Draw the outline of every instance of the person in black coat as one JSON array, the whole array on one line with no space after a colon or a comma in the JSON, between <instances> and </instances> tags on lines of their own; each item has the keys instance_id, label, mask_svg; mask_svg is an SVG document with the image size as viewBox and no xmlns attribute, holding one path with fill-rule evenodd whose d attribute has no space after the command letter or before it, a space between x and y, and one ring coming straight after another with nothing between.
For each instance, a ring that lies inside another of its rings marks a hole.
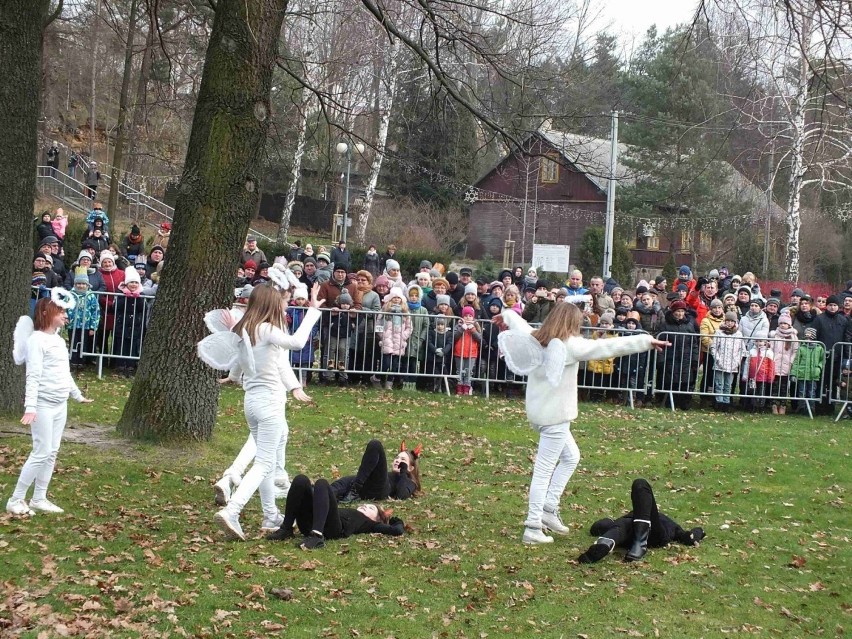
<instances>
[{"instance_id":1,"label":"person in black coat","mask_svg":"<svg viewBox=\"0 0 852 639\"><path fill-rule=\"evenodd\" d=\"M590 529L590 534L597 536L597 541L578 557L578 562L583 563L594 563L601 560L616 547L627 548L624 561L631 562L642 560L649 546L655 548L664 547L673 541L696 547L705 536L704 529L696 527L686 532L677 522L659 511L650 484L644 479L639 478L634 481L631 488L632 510L616 520L606 518L596 521Z\"/></svg>"},{"instance_id":2,"label":"person in black coat","mask_svg":"<svg viewBox=\"0 0 852 639\"><path fill-rule=\"evenodd\" d=\"M343 503L364 499L383 500L389 498L404 500L411 497L420 490L420 481L419 458L422 449L421 445L411 451L406 450L405 441L401 444L399 453L392 462L391 471L388 471L385 449L380 441L374 439L367 443L357 474L353 476L345 476L334 481L331 487L336 498Z\"/></svg>"},{"instance_id":3,"label":"person in black coat","mask_svg":"<svg viewBox=\"0 0 852 639\"><path fill-rule=\"evenodd\" d=\"M299 474L294 478L288 493L283 521L279 529L266 536L268 540L279 541L295 537L294 525L297 525L304 538L300 545L303 549L313 549L323 547L326 539L335 539L346 538L356 534L376 533L397 536L404 535L404 522L397 517L389 517L392 511L383 509L378 505L370 503L360 504L357 509L338 509L338 502L332 488L326 479L318 479L313 487L308 476Z\"/></svg>"},{"instance_id":4,"label":"person in black coat","mask_svg":"<svg viewBox=\"0 0 852 639\"><path fill-rule=\"evenodd\" d=\"M346 247L346 242L341 239L336 247L333 248L330 256L335 268L342 267L348 272L352 271L351 264L351 254Z\"/></svg>"},{"instance_id":5,"label":"person in black coat","mask_svg":"<svg viewBox=\"0 0 852 639\"><path fill-rule=\"evenodd\" d=\"M149 308L149 299L141 296L141 283L139 275L134 267L128 267L125 271L125 278L120 288L124 294L115 297L115 313L112 355L119 361L116 367L117 372L130 376L135 372L141 351L141 347L148 318Z\"/></svg>"},{"instance_id":6,"label":"person in black coat","mask_svg":"<svg viewBox=\"0 0 852 639\"><path fill-rule=\"evenodd\" d=\"M699 362L700 334L694 311L681 300L677 300L670 305L665 314L658 338L668 340L672 346L666 349L658 365L658 384L661 391L680 391L673 396L675 407L687 410L689 405Z\"/></svg>"},{"instance_id":7,"label":"person in black coat","mask_svg":"<svg viewBox=\"0 0 852 639\"><path fill-rule=\"evenodd\" d=\"M48 212L44 212L41 217L41 222L36 227L38 243L41 244L45 238L55 235L51 220L51 214Z\"/></svg>"}]
</instances>

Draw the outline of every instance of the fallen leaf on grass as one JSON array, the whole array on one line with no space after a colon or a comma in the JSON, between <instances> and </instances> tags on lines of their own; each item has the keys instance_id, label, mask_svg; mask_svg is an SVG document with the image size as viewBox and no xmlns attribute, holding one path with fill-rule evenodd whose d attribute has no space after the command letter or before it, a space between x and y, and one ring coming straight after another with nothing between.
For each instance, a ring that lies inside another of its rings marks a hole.
<instances>
[{"instance_id":1,"label":"fallen leaf on grass","mask_svg":"<svg viewBox=\"0 0 852 639\"><path fill-rule=\"evenodd\" d=\"M806 559L804 557L800 556L793 555L792 559L788 565L789 567L800 568L804 567L806 563Z\"/></svg>"},{"instance_id":2,"label":"fallen leaf on grass","mask_svg":"<svg viewBox=\"0 0 852 639\"><path fill-rule=\"evenodd\" d=\"M278 599L285 601L289 601L293 599L293 593L292 589L288 588L274 588L270 590L270 594Z\"/></svg>"}]
</instances>

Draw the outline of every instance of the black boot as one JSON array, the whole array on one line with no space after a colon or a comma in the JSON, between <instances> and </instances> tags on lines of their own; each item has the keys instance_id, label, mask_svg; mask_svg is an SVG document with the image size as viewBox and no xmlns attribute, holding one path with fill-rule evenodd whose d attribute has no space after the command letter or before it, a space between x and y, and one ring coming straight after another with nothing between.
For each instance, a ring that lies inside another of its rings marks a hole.
<instances>
[{"instance_id":1,"label":"black boot","mask_svg":"<svg viewBox=\"0 0 852 639\"><path fill-rule=\"evenodd\" d=\"M645 520L633 520L633 542L625 557L625 562L632 562L641 560L647 552L647 546L651 525L649 521Z\"/></svg>"},{"instance_id":2,"label":"black boot","mask_svg":"<svg viewBox=\"0 0 852 639\"><path fill-rule=\"evenodd\" d=\"M614 540L604 537L599 537L597 541L578 557L578 562L585 564L598 562L611 552L615 544Z\"/></svg>"}]
</instances>

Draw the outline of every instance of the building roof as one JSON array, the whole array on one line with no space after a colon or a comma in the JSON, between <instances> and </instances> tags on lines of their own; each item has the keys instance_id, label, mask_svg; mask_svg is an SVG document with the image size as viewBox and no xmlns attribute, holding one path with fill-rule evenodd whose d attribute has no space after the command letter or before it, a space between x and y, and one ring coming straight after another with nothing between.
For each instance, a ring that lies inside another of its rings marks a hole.
<instances>
[{"instance_id":1,"label":"building roof","mask_svg":"<svg viewBox=\"0 0 852 639\"><path fill-rule=\"evenodd\" d=\"M552 130L546 123L540 129L527 137L526 142L535 136L542 138L559 152L565 160L573 165L605 194L610 176L611 141L590 136ZM722 160L718 160L728 168L730 195L749 201L757 209L765 206L766 194L731 164ZM631 152L631 146L619 142L616 176L619 185L628 185L634 183L640 175L635 170L627 166L621 160ZM772 201L772 216L777 219L785 219L785 210ZM510 157L513 153L509 153L481 177L477 184Z\"/></svg>"}]
</instances>

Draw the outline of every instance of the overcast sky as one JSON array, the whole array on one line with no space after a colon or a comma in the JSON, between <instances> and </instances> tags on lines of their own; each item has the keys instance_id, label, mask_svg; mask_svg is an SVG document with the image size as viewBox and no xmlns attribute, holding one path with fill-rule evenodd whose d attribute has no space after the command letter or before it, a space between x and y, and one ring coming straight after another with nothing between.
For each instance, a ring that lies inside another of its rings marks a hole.
<instances>
[{"instance_id":1,"label":"overcast sky","mask_svg":"<svg viewBox=\"0 0 852 639\"><path fill-rule=\"evenodd\" d=\"M625 47L630 48L637 45L651 25L656 24L659 32L664 32L666 28L681 23L690 21L700 0L605 0L597 7L601 8L601 14L597 24L601 28L606 28L610 24L609 30L619 37Z\"/></svg>"}]
</instances>

